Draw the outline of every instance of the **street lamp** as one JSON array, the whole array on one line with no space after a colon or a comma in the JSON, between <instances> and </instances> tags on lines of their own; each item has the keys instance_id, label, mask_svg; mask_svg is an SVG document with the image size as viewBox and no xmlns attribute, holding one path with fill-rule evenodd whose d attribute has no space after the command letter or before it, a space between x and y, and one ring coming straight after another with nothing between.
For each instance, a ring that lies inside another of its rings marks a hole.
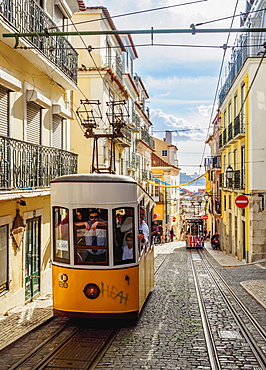
<instances>
[{"instance_id":1,"label":"street lamp","mask_svg":"<svg viewBox=\"0 0 266 370\"><path fill-rule=\"evenodd\" d=\"M228 180L232 180L233 178L233 172L234 172L232 167L229 165L226 170L225 175L226 173L226 177Z\"/></svg>"},{"instance_id":2,"label":"street lamp","mask_svg":"<svg viewBox=\"0 0 266 370\"><path fill-rule=\"evenodd\" d=\"M203 197L206 202L207 202L210 196L210 193L209 195L207 191L205 192Z\"/></svg>"}]
</instances>

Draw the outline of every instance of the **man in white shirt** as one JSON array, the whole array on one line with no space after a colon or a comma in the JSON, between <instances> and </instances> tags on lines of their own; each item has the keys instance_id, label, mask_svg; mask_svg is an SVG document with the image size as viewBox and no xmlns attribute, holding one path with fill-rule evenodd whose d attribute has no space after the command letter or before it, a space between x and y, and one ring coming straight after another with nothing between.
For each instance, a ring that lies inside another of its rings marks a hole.
<instances>
[{"instance_id":1,"label":"man in white shirt","mask_svg":"<svg viewBox=\"0 0 266 370\"><path fill-rule=\"evenodd\" d=\"M149 242L149 228L144 219L145 219L145 209L144 207L140 207L140 226L139 231L138 238L140 241L141 245L141 249L143 249L144 245L147 245Z\"/></svg>"}]
</instances>

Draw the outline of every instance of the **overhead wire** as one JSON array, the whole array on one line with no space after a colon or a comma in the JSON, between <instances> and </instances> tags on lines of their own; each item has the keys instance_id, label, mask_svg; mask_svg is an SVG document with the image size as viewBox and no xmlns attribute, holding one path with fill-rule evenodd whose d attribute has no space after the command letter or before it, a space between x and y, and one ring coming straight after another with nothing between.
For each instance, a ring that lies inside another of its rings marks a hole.
<instances>
[{"instance_id":1,"label":"overhead wire","mask_svg":"<svg viewBox=\"0 0 266 370\"><path fill-rule=\"evenodd\" d=\"M226 43L224 49L222 60L218 77L218 79L214 96L214 99L210 116L210 119L205 141L204 144L202 156L200 163L199 173L201 172L201 168L203 165L203 161L205 153L206 147L206 141L209 135L210 130L212 122L215 104L217 97L219 87L222 73L223 68L227 49L227 44L228 44L231 33L229 32L228 34ZM234 16L235 15L239 0L236 0L235 8L234 10L234 14L232 17L230 28L232 28L234 20L235 19Z\"/></svg>"},{"instance_id":2,"label":"overhead wire","mask_svg":"<svg viewBox=\"0 0 266 370\"><path fill-rule=\"evenodd\" d=\"M84 21L80 22L76 22L75 25L79 24L90 23L97 21L112 19L120 17L135 15L145 13L151 12L159 10L163 10L171 8L194 4L208 1L209 0L195 0L195 1L179 4L172 5L154 8L143 10L133 12L125 13L117 15L107 17L103 17L91 20ZM60 27L64 27L62 26L56 27L50 27L49 29L59 28Z\"/></svg>"}]
</instances>

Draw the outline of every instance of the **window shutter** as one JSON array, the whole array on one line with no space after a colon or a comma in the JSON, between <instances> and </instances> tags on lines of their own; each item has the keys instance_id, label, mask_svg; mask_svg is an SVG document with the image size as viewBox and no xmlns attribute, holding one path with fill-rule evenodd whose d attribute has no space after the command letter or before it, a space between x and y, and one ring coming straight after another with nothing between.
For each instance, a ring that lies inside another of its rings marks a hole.
<instances>
[{"instance_id":1,"label":"window shutter","mask_svg":"<svg viewBox=\"0 0 266 370\"><path fill-rule=\"evenodd\" d=\"M2 86L0 86L0 135L7 136L8 136L8 126L9 118L8 120L9 112L9 106L8 101L9 103L8 94L8 89Z\"/></svg>"},{"instance_id":2,"label":"window shutter","mask_svg":"<svg viewBox=\"0 0 266 370\"><path fill-rule=\"evenodd\" d=\"M26 133L27 137L27 141L34 144L41 144L41 107L35 103L33 102L28 102L27 107L27 131Z\"/></svg>"},{"instance_id":3,"label":"window shutter","mask_svg":"<svg viewBox=\"0 0 266 370\"><path fill-rule=\"evenodd\" d=\"M56 148L61 149L63 148L62 144L63 132L63 118L58 115L53 115L52 128L52 146Z\"/></svg>"}]
</instances>

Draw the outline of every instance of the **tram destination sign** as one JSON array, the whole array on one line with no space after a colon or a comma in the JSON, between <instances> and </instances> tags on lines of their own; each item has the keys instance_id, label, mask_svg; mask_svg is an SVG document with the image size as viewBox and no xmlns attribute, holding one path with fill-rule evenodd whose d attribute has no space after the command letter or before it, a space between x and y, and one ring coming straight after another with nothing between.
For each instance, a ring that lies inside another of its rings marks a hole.
<instances>
[{"instance_id":1,"label":"tram destination sign","mask_svg":"<svg viewBox=\"0 0 266 370\"><path fill-rule=\"evenodd\" d=\"M248 203L249 205L249 201L247 197L248 196L242 195L240 195L236 197L235 202L236 206L239 208L243 208L247 207Z\"/></svg>"}]
</instances>

